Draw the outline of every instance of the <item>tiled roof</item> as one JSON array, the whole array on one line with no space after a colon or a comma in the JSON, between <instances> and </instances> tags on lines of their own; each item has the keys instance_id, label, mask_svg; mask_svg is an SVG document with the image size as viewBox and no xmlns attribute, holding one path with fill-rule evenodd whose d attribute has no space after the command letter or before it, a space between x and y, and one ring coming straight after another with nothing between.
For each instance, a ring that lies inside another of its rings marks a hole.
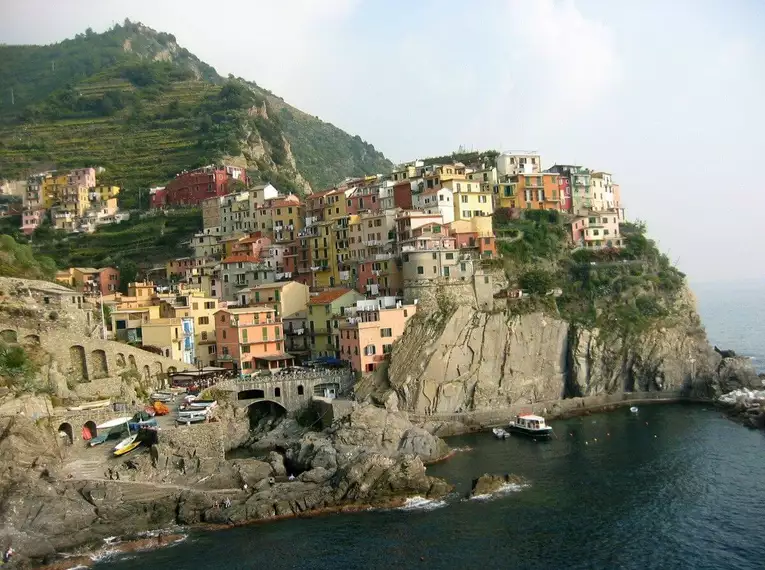
<instances>
[{"instance_id":1,"label":"tiled roof","mask_svg":"<svg viewBox=\"0 0 765 570\"><path fill-rule=\"evenodd\" d=\"M311 305L325 305L334 302L335 300L352 291L351 289L343 288L338 288L336 289L331 289L320 292L319 294L310 298L309 303Z\"/></svg>"}]
</instances>

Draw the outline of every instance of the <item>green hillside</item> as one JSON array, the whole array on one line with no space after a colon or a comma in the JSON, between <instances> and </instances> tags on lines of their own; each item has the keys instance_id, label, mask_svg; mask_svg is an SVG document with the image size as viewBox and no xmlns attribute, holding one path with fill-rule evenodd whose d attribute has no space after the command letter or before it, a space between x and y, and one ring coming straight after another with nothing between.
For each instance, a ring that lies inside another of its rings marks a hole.
<instances>
[{"instance_id":1,"label":"green hillside","mask_svg":"<svg viewBox=\"0 0 765 570\"><path fill-rule=\"evenodd\" d=\"M124 186L123 205L136 206L140 189L165 183L178 171L221 160L234 160L246 166L256 180L270 181L294 190L303 190L302 178L315 188L327 187L346 177L386 171L392 165L375 147L291 106L254 83L220 77L215 70L175 43L174 37L128 21L100 35L89 31L75 38L49 46L0 46L0 83L4 88L0 97L0 178L16 178L49 167L104 166L103 181Z\"/></svg>"}]
</instances>

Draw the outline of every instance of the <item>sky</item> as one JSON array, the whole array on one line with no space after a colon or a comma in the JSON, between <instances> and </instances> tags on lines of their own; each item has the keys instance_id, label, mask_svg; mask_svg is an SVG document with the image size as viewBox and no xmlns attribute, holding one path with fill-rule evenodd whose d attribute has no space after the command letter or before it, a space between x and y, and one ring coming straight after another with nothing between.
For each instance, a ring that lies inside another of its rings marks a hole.
<instances>
[{"instance_id":1,"label":"sky","mask_svg":"<svg viewBox=\"0 0 765 570\"><path fill-rule=\"evenodd\" d=\"M98 33L127 18L175 35L179 43L224 75L231 74L255 81L299 108L367 140L396 163L466 149L534 150L540 152L544 166L573 163L611 172L621 187L628 218L646 221L650 233L692 281L765 280L765 189L757 166L765 153L765 2L754 0L489 0L470 2L447 0L161 0L0 0L0 43L50 44L91 28Z\"/></svg>"}]
</instances>

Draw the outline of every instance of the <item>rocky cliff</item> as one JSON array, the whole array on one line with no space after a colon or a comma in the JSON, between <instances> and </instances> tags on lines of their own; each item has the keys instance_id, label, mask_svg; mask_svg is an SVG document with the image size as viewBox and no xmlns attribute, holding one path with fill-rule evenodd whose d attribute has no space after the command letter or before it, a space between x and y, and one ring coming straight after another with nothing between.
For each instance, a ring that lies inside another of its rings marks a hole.
<instances>
[{"instance_id":1,"label":"rocky cliff","mask_svg":"<svg viewBox=\"0 0 765 570\"><path fill-rule=\"evenodd\" d=\"M686 289L677 299L672 315L656 326L637 334L625 334L619 329L588 329L542 312L517 315L508 310L479 311L475 306L462 304L451 313L437 313L417 318L402 339L394 347L386 378L368 390L384 401L396 400L400 409L423 414L484 410L575 397L638 391L681 391L689 395L707 397L736 385L750 385L756 377L744 359L722 358L709 344L697 313L691 292Z\"/></svg>"}]
</instances>

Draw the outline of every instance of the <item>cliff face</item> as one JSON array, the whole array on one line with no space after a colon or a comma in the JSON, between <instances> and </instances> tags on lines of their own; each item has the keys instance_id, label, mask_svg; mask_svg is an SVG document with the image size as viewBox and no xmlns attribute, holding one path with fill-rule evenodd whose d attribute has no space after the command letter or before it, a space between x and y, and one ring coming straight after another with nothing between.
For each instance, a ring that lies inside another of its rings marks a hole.
<instances>
[{"instance_id":1,"label":"cliff face","mask_svg":"<svg viewBox=\"0 0 765 570\"><path fill-rule=\"evenodd\" d=\"M482 312L463 304L450 315L433 316L416 321L394 348L388 372L389 385L378 389L378 395L387 388L396 392L399 408L418 413L446 413L507 407L511 405L629 391L684 391L690 395L709 396L720 390L720 384L746 384L754 376L742 370L743 362L733 366L730 359L722 359L709 344L696 311L692 295L687 290L679 297L672 317L657 327L639 334L626 335L616 326L611 330L587 329L541 313L511 315L505 311ZM738 374L727 372L730 367L738 369Z\"/></svg>"}]
</instances>

